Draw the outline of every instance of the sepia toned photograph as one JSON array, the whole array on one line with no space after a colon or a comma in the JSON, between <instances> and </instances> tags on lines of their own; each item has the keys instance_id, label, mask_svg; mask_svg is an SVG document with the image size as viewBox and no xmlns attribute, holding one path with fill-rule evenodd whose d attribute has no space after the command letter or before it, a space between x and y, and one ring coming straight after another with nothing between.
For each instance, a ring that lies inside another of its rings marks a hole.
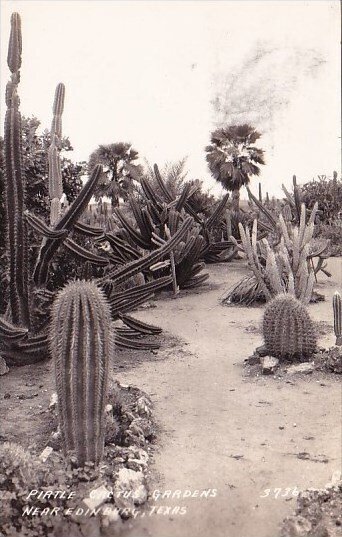
<instances>
[{"instance_id":1,"label":"sepia toned photograph","mask_svg":"<svg viewBox=\"0 0 342 537\"><path fill-rule=\"evenodd\" d=\"M342 188L341 165L341 3L333 0L0 0L1 56L0 167L0 537L342 537Z\"/></svg>"}]
</instances>

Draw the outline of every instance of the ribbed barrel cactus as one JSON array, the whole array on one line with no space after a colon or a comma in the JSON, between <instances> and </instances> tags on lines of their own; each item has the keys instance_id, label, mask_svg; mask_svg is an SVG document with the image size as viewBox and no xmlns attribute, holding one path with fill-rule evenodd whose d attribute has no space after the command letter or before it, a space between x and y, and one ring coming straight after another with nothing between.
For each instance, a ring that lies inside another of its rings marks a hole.
<instances>
[{"instance_id":1,"label":"ribbed barrel cactus","mask_svg":"<svg viewBox=\"0 0 342 537\"><path fill-rule=\"evenodd\" d=\"M103 455L105 429L105 409L107 389L108 365L113 349L113 336L111 326L110 309L102 292L95 284L87 281L76 281L69 284L59 292L54 304L52 313L50 346L55 365L59 420L62 436L65 456L75 455L79 466L83 466L86 461L93 461L97 466Z\"/></svg>"},{"instance_id":2,"label":"ribbed barrel cactus","mask_svg":"<svg viewBox=\"0 0 342 537\"><path fill-rule=\"evenodd\" d=\"M316 350L316 332L312 321L306 308L300 300L296 299L293 295L285 294L279 294L266 305L263 320L263 332L265 344L268 351L272 356L283 358L308 357Z\"/></svg>"}]
</instances>

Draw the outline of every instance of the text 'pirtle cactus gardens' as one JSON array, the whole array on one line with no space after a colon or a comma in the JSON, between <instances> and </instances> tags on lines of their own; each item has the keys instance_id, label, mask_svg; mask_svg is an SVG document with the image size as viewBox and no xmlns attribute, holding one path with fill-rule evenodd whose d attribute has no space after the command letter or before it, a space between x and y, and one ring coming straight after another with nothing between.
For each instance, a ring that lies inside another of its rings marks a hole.
<instances>
[{"instance_id":1,"label":"text 'pirtle cactus gardens'","mask_svg":"<svg viewBox=\"0 0 342 537\"><path fill-rule=\"evenodd\" d=\"M78 465L82 466L87 460L98 464L102 457L104 445L105 423L104 424L109 359L113 354L114 344L110 308L102 292L91 282L78 281L67 285L57 296L52 311L50 348L55 364L59 419L65 454L76 456Z\"/></svg>"}]
</instances>

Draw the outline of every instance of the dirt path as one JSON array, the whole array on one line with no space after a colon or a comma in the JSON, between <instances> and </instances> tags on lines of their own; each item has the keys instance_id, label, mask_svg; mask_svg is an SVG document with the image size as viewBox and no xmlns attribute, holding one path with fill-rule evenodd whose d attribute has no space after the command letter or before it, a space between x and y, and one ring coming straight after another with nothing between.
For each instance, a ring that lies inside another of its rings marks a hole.
<instances>
[{"instance_id":1,"label":"dirt path","mask_svg":"<svg viewBox=\"0 0 342 537\"><path fill-rule=\"evenodd\" d=\"M286 498L274 497L286 493L285 489L325 486L334 470L340 469L341 429L341 392L337 377L316 374L288 380L266 377L250 379L243 376L242 362L262 340L260 333L246 331L247 325L257 326L261 319L263 308L224 308L218 304L218 299L231 283L241 276L241 263L211 267L211 281L218 284L217 289L158 302L157 307L139 314L142 319L158 324L184 340L186 345L171 352L161 351L159 361L145 363L118 376L120 381L137 385L151 395L155 405L156 416L162 428L159 439L159 447L154 457L152 490L167 491L217 489L217 496L209 498L161 499L151 502L151 506L186 506L186 514L147 515L136 519L127 534L131 537L265 537L277 537L279 522L294 509L295 499L289 490ZM309 307L315 320L332 321L331 295L341 286L341 260L333 259L330 265L334 272L332 280L320 284L328 301ZM298 453L308 452L310 459L298 458ZM332 333L323 343L333 344Z\"/></svg>"}]
</instances>

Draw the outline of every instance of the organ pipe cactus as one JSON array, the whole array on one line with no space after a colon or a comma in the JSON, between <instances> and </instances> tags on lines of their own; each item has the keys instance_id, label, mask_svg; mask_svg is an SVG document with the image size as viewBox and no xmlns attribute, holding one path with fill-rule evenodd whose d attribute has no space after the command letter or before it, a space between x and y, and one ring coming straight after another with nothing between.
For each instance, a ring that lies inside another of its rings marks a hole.
<instances>
[{"instance_id":1,"label":"organ pipe cactus","mask_svg":"<svg viewBox=\"0 0 342 537\"><path fill-rule=\"evenodd\" d=\"M21 115L19 109L20 102L17 91L20 78L21 56L22 50L21 21L18 13L13 13L11 17L11 28L7 61L11 74L11 78L6 87L6 103L7 109L5 119L4 139L6 191L5 202L7 220L8 248L10 266L9 299L9 316L13 324L28 328L30 327L30 319L28 297L27 235L24 213L25 182L22 163L21 120Z\"/></svg>"},{"instance_id":2,"label":"organ pipe cactus","mask_svg":"<svg viewBox=\"0 0 342 537\"><path fill-rule=\"evenodd\" d=\"M273 356L281 358L305 358L310 356L316 350L316 335L313 323L305 306L297 299L293 296L288 294L280 294L266 305L263 320L263 333L266 347L269 353Z\"/></svg>"},{"instance_id":3,"label":"organ pipe cactus","mask_svg":"<svg viewBox=\"0 0 342 537\"><path fill-rule=\"evenodd\" d=\"M334 294L333 298L333 302L334 324L334 330L336 338L336 343L334 343L338 346L342 346L342 316L341 297L340 293L336 291Z\"/></svg>"},{"instance_id":4,"label":"organ pipe cactus","mask_svg":"<svg viewBox=\"0 0 342 537\"><path fill-rule=\"evenodd\" d=\"M50 347L55 366L55 371L58 399L58 412L64 450L66 456L75 455L79 466L83 466L86 461L91 461L98 465L103 455L105 428L105 409L109 360L113 353L113 335L111 325L110 309L100 289L94 283L83 281L71 282L59 292L53 306L52 314Z\"/></svg>"}]
</instances>

